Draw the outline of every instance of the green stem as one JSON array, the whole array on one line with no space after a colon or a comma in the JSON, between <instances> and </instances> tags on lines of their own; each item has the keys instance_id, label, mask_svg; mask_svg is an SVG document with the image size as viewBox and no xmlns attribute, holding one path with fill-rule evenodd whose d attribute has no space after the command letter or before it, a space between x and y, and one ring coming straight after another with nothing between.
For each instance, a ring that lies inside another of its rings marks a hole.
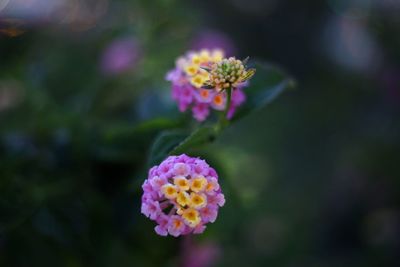
<instances>
[{"instance_id":1,"label":"green stem","mask_svg":"<svg viewBox=\"0 0 400 267\"><path fill-rule=\"evenodd\" d=\"M221 115L220 118L219 122L217 126L217 131L221 131L222 130L229 124L229 120L227 118L228 112L230 108L231 104L232 92L232 88L228 88L226 89L227 95L226 104L225 109Z\"/></svg>"},{"instance_id":2,"label":"green stem","mask_svg":"<svg viewBox=\"0 0 400 267\"><path fill-rule=\"evenodd\" d=\"M223 114L226 121L227 119L227 115L231 105L232 92L232 88L228 88L226 89L227 93L227 100L226 107Z\"/></svg>"}]
</instances>

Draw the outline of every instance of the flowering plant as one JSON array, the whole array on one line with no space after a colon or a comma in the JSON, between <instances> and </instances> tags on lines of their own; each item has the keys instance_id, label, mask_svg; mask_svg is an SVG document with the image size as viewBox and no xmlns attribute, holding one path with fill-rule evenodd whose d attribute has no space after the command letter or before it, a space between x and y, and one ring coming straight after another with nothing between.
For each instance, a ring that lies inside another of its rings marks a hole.
<instances>
[{"instance_id":1,"label":"flowering plant","mask_svg":"<svg viewBox=\"0 0 400 267\"><path fill-rule=\"evenodd\" d=\"M163 160L160 164L150 168L148 179L143 182L143 190L141 211L144 215L157 223L155 230L158 234L164 236L169 235L178 236L193 233L197 234L203 232L207 223L215 221L218 212L218 208L224 204L225 200L220 188L216 171L204 161L197 158L191 158L184 154L177 156L170 156L185 153L189 150L211 141L228 125L235 112L245 101L246 97L242 89L249 85L248 80L254 76L255 69L246 67L248 58L242 61L233 57L225 58L222 50L207 50L203 49L199 52L189 52L186 56L178 58L175 69L168 72L166 79L172 83L172 97L177 103L180 111L184 111L191 107L195 119L199 121L205 121L210 113L210 109L223 111L221 118L215 125L209 125L201 127L189 135L176 131L164 132L156 140L153 145L150 156L150 163L156 164ZM266 95L262 89L253 99L258 100L250 103L253 109L264 104L260 101L270 101L288 85L286 79ZM260 69L262 74L265 69L262 65Z\"/></svg>"},{"instance_id":2,"label":"flowering plant","mask_svg":"<svg viewBox=\"0 0 400 267\"><path fill-rule=\"evenodd\" d=\"M219 160L219 155L205 150L208 145L218 138L223 130L253 111L266 105L287 88L290 80L284 72L253 60L249 61L225 57L234 50L222 45L225 50L199 47L179 58L174 67L167 75L170 104L163 96L162 92L150 90L163 88L162 79L178 53L174 40L164 38L165 49L154 43L154 39L130 32L115 32L111 35L96 34L82 42L62 37L57 43L51 34L39 37L40 42L28 43L38 30L28 34L12 40L4 39L3 48L14 50L1 63L8 70L2 72L0 83L0 110L2 114L2 132L0 136L1 161L3 166L0 170L1 183L0 220L0 246L5 252L0 261L1 266L18 266L28 263L34 266L43 266L41 257L30 251L37 247L56 261L78 266L97 265L80 259L67 259L60 255L82 255L81 251L94 251L99 262L108 261L109 252L123 248L123 252L117 252L117 258L133 257L141 267L143 262L136 256L145 250L166 253L161 262L154 262L155 266L162 266L166 257L177 256L176 246L168 246L181 241L170 238L159 239L157 235L189 238L204 231L211 234L227 221L228 216L220 216L231 207L240 212L231 181L224 168L228 161ZM130 243L131 236L140 241L158 239L146 248L144 241L137 252L119 245ZM197 248L185 253L187 258L200 258ZM149 12L149 25L154 22L154 9ZM192 111L194 119L182 115L182 111ZM66 247L71 248L71 253L63 253ZM113 262L119 266L130 265L120 262ZM177 31L175 24L169 32ZM20 257L22 251L29 258ZM14 246L16 254L9 253Z\"/></svg>"},{"instance_id":3,"label":"flowering plant","mask_svg":"<svg viewBox=\"0 0 400 267\"><path fill-rule=\"evenodd\" d=\"M210 109L221 111L226 109L227 104L229 105L226 115L228 119L232 118L237 108L244 103L246 96L243 90L248 84L245 83L247 79L246 74L249 76L242 62L236 59L233 63L234 58L224 59L224 52L221 50L210 50L204 49L198 52L189 52L184 56L177 59L175 68L167 73L166 79L172 83L172 97L177 103L180 111L184 111L191 107L194 118L199 121L205 121L210 113ZM222 91L229 88L235 89L231 95L230 90Z\"/></svg>"},{"instance_id":4,"label":"flowering plant","mask_svg":"<svg viewBox=\"0 0 400 267\"><path fill-rule=\"evenodd\" d=\"M155 230L158 234L164 236L168 234L176 236L192 233L198 234L204 231L207 223L215 221L217 216L219 207L223 206L225 202L224 196L218 183L218 177L217 172L204 161L198 158L192 158L184 154L179 156L170 156L159 165L150 169L149 176L142 185L143 190L141 211L144 215L157 222Z\"/></svg>"}]
</instances>

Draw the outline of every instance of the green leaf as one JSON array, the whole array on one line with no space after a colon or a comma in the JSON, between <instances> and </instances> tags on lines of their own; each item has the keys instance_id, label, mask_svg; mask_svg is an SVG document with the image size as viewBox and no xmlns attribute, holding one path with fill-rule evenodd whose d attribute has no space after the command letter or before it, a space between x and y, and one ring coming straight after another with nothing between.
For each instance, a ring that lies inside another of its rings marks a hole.
<instances>
[{"instance_id":1,"label":"green leaf","mask_svg":"<svg viewBox=\"0 0 400 267\"><path fill-rule=\"evenodd\" d=\"M167 130L158 135L153 144L150 150L149 160L148 161L148 165L151 166L158 164L167 157L169 153L183 141L188 135L186 131L178 130Z\"/></svg>"},{"instance_id":2,"label":"green leaf","mask_svg":"<svg viewBox=\"0 0 400 267\"><path fill-rule=\"evenodd\" d=\"M246 94L247 98L245 103L238 111L233 119L234 121L244 117L245 116L266 106L272 102L281 94L287 89L295 87L295 81L290 77L282 70L275 66L265 63L257 61L254 65L256 69L256 73L249 82L249 86L244 90Z\"/></svg>"},{"instance_id":3,"label":"green leaf","mask_svg":"<svg viewBox=\"0 0 400 267\"><path fill-rule=\"evenodd\" d=\"M217 133L217 132L214 127L208 126L204 126L198 129L186 138L169 153L170 155L179 154L185 153L187 151L194 148L197 148L208 143L210 143L214 141L216 137Z\"/></svg>"},{"instance_id":4,"label":"green leaf","mask_svg":"<svg viewBox=\"0 0 400 267\"><path fill-rule=\"evenodd\" d=\"M170 155L178 155L183 153L187 153L189 150L201 147L201 146L212 142L216 137L217 133L214 127L208 126L204 126L199 128L191 134L181 130L167 131L162 132L156 139L151 149L149 159L149 166L160 163L163 160Z\"/></svg>"}]
</instances>

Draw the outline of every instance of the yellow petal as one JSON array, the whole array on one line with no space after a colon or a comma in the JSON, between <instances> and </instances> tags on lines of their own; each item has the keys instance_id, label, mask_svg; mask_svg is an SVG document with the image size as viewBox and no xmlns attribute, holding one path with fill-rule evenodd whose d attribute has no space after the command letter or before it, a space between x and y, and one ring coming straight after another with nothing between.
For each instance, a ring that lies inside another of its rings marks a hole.
<instances>
[{"instance_id":1,"label":"yellow petal","mask_svg":"<svg viewBox=\"0 0 400 267\"><path fill-rule=\"evenodd\" d=\"M192 64L190 65L189 65L185 67L185 71L187 75L192 76L196 75L199 69L199 66Z\"/></svg>"}]
</instances>

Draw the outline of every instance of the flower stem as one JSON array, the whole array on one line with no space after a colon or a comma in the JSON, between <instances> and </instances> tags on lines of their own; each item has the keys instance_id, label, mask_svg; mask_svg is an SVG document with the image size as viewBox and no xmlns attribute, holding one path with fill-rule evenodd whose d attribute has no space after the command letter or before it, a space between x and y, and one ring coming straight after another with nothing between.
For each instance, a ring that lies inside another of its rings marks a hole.
<instances>
[{"instance_id":1,"label":"flower stem","mask_svg":"<svg viewBox=\"0 0 400 267\"><path fill-rule=\"evenodd\" d=\"M224 116L225 120L227 120L227 116L231 105L232 92L232 88L227 88L226 90L227 94L226 105L223 115L223 118Z\"/></svg>"},{"instance_id":2,"label":"flower stem","mask_svg":"<svg viewBox=\"0 0 400 267\"><path fill-rule=\"evenodd\" d=\"M229 123L229 121L227 118L228 113L230 108L232 95L232 88L227 88L226 90L227 94L226 103L225 109L222 114L220 114L219 122L216 126L217 133L223 130Z\"/></svg>"}]
</instances>

